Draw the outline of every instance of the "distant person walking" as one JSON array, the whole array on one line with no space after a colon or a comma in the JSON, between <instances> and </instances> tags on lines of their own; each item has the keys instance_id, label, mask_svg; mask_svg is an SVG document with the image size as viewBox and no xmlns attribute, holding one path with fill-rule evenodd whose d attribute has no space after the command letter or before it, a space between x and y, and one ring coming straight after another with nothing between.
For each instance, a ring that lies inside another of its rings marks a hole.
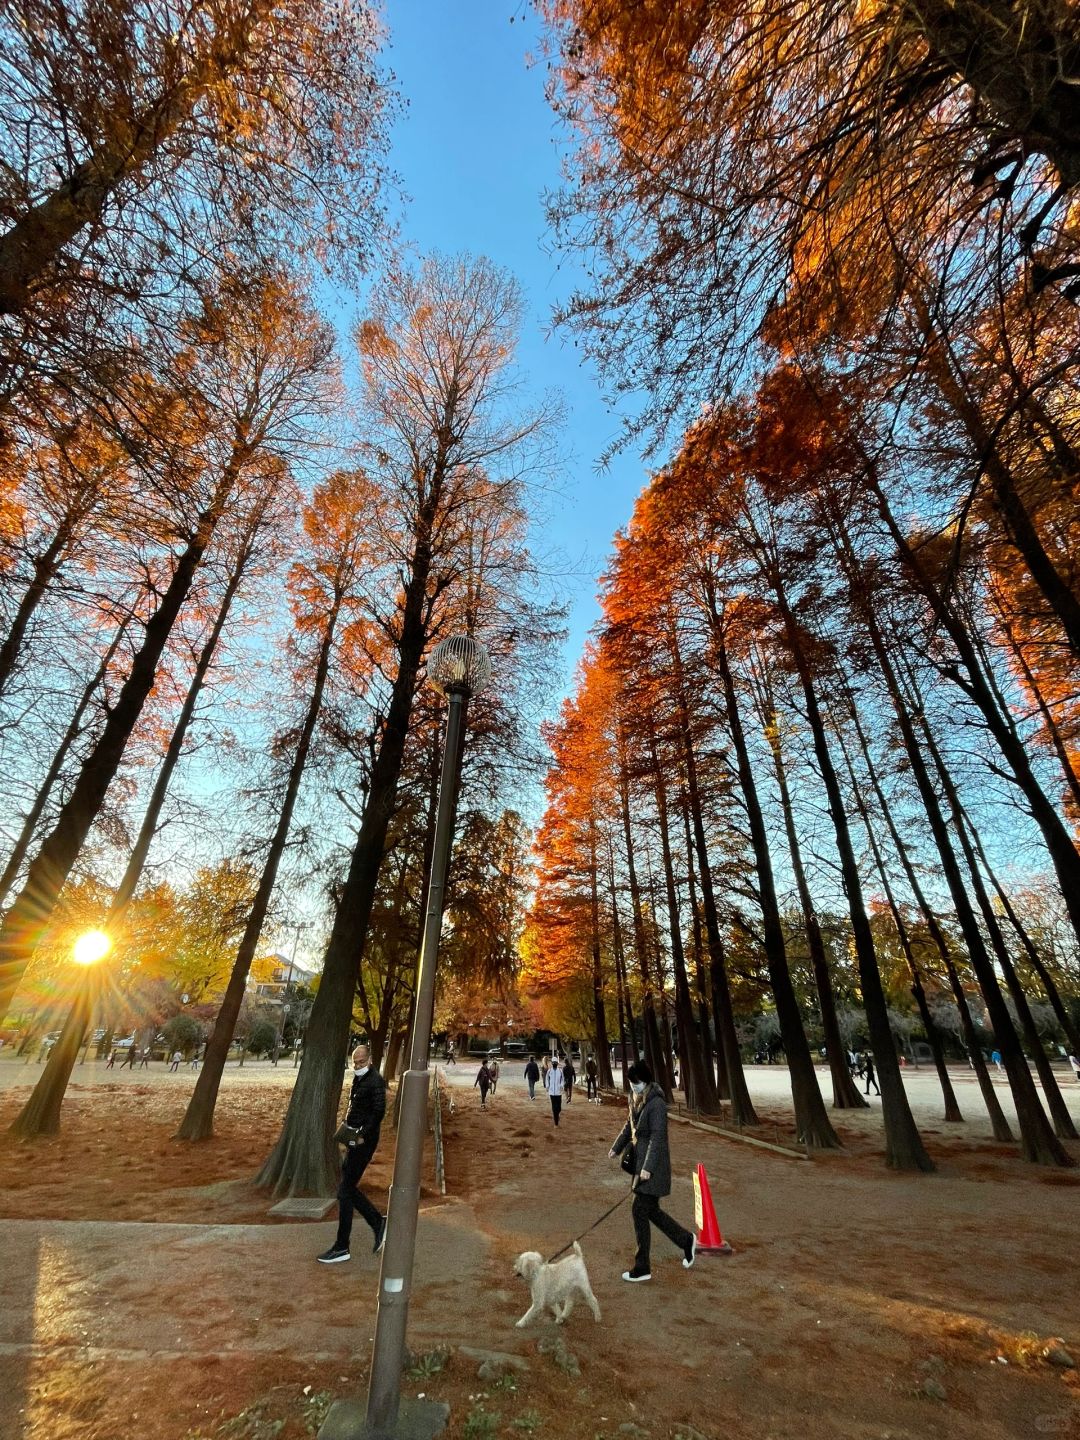
<instances>
[{"instance_id":1,"label":"distant person walking","mask_svg":"<svg viewBox=\"0 0 1080 1440\"><path fill-rule=\"evenodd\" d=\"M870 1092L870 1085L873 1084L875 1093L880 1097L880 1091L876 1080L873 1054L868 1050L864 1052L863 1059L864 1072L866 1081L864 1089L864 1093L868 1095Z\"/></svg>"},{"instance_id":2,"label":"distant person walking","mask_svg":"<svg viewBox=\"0 0 1080 1440\"><path fill-rule=\"evenodd\" d=\"M486 1061L481 1061L477 1075L474 1081L474 1088L479 1087L481 1099L481 1108L486 1108L486 1100L488 1092L491 1087L491 1075Z\"/></svg>"},{"instance_id":3,"label":"distant person walking","mask_svg":"<svg viewBox=\"0 0 1080 1440\"><path fill-rule=\"evenodd\" d=\"M115 1067L116 1053L115 1049L110 1049L109 1057L105 1069L111 1069Z\"/></svg>"},{"instance_id":4,"label":"distant person walking","mask_svg":"<svg viewBox=\"0 0 1080 1440\"><path fill-rule=\"evenodd\" d=\"M337 1194L339 1205L338 1230L332 1247L316 1258L323 1264L341 1263L350 1259L350 1241L354 1212L361 1213L373 1232L375 1255L381 1250L385 1236L386 1220L359 1188L359 1182L375 1153L386 1108L386 1084L380 1072L370 1064L370 1046L361 1043L354 1051L352 1058L354 1076L345 1124L360 1132L358 1138L345 1145L342 1163L341 1180Z\"/></svg>"},{"instance_id":5,"label":"distant person walking","mask_svg":"<svg viewBox=\"0 0 1080 1440\"><path fill-rule=\"evenodd\" d=\"M491 1083L491 1092L493 1096L496 1092L500 1069L497 1057L492 1056L488 1058L487 1064Z\"/></svg>"},{"instance_id":6,"label":"distant person walking","mask_svg":"<svg viewBox=\"0 0 1080 1440\"><path fill-rule=\"evenodd\" d=\"M541 1077L546 1088L547 1077L551 1067L552 1061L549 1053L545 1053L542 1058L541 1065Z\"/></svg>"},{"instance_id":7,"label":"distant person walking","mask_svg":"<svg viewBox=\"0 0 1080 1440\"><path fill-rule=\"evenodd\" d=\"M535 1100L535 1086L541 1079L541 1072L534 1056L530 1054L524 1070L524 1077L526 1081L530 1100Z\"/></svg>"},{"instance_id":8,"label":"distant person walking","mask_svg":"<svg viewBox=\"0 0 1080 1440\"><path fill-rule=\"evenodd\" d=\"M1002 1070L1002 1058L999 1050L995 1048L991 1054L991 1060L1000 1073Z\"/></svg>"},{"instance_id":9,"label":"distant person walking","mask_svg":"<svg viewBox=\"0 0 1080 1440\"><path fill-rule=\"evenodd\" d=\"M638 1283L651 1280L651 1226L655 1225L682 1252L684 1269L693 1267L696 1250L696 1237L660 1208L660 1198L671 1192L671 1163L668 1136L668 1113L663 1091L654 1081L651 1069L643 1060L630 1065L628 1076L632 1092L628 1120L609 1151L610 1158L618 1157L631 1143L634 1148L634 1167L632 1212L637 1249L633 1266L621 1276L625 1282Z\"/></svg>"},{"instance_id":10,"label":"distant person walking","mask_svg":"<svg viewBox=\"0 0 1080 1440\"><path fill-rule=\"evenodd\" d=\"M176 1073L182 1058L182 1054L179 1050L175 1051L171 1057L170 1066L170 1073Z\"/></svg>"},{"instance_id":11,"label":"distant person walking","mask_svg":"<svg viewBox=\"0 0 1080 1440\"><path fill-rule=\"evenodd\" d=\"M141 1052L140 1061L140 1068L149 1068L149 1061L151 1057L151 1052L149 1047L144 1047Z\"/></svg>"},{"instance_id":12,"label":"distant person walking","mask_svg":"<svg viewBox=\"0 0 1080 1440\"><path fill-rule=\"evenodd\" d=\"M1068 1063L1074 1071L1077 1083L1080 1083L1080 1062L1075 1055L1071 1054L1067 1058Z\"/></svg>"},{"instance_id":13,"label":"distant person walking","mask_svg":"<svg viewBox=\"0 0 1080 1440\"><path fill-rule=\"evenodd\" d=\"M133 1042L127 1051L124 1060L121 1064L120 1069L122 1070L126 1064L132 1071L135 1067L135 1063L138 1053L137 1047Z\"/></svg>"},{"instance_id":14,"label":"distant person walking","mask_svg":"<svg viewBox=\"0 0 1080 1440\"><path fill-rule=\"evenodd\" d=\"M549 1096L555 1126L559 1127L563 1099L564 1075L561 1063L552 1063L549 1067L544 1081L546 1090Z\"/></svg>"},{"instance_id":15,"label":"distant person walking","mask_svg":"<svg viewBox=\"0 0 1080 1440\"><path fill-rule=\"evenodd\" d=\"M563 1066L564 1088L565 1102L568 1106L571 1103L574 1085L576 1080L576 1072L573 1066L570 1056L567 1056Z\"/></svg>"},{"instance_id":16,"label":"distant person walking","mask_svg":"<svg viewBox=\"0 0 1080 1440\"><path fill-rule=\"evenodd\" d=\"M452 1042L447 1044L446 1059L446 1063L448 1066L456 1064L455 1048Z\"/></svg>"},{"instance_id":17,"label":"distant person walking","mask_svg":"<svg viewBox=\"0 0 1080 1440\"><path fill-rule=\"evenodd\" d=\"M587 1089L587 1100L598 1099L598 1067L595 1059L591 1054L585 1064L585 1070Z\"/></svg>"}]
</instances>

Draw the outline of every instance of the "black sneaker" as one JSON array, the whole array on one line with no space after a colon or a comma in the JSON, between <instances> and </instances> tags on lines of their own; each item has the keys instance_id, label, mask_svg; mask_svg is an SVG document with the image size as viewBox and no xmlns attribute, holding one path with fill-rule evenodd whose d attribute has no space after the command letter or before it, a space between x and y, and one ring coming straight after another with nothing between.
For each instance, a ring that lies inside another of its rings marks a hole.
<instances>
[{"instance_id":1,"label":"black sneaker","mask_svg":"<svg viewBox=\"0 0 1080 1440\"><path fill-rule=\"evenodd\" d=\"M623 1273L622 1280L632 1283L638 1283L651 1280L651 1271L647 1270L640 1270L635 1268Z\"/></svg>"},{"instance_id":2,"label":"black sneaker","mask_svg":"<svg viewBox=\"0 0 1080 1440\"><path fill-rule=\"evenodd\" d=\"M696 1254L697 1244L696 1235L691 1235L690 1241L684 1248L684 1253L683 1266L687 1269L691 1268L694 1264Z\"/></svg>"},{"instance_id":3,"label":"black sneaker","mask_svg":"<svg viewBox=\"0 0 1080 1440\"><path fill-rule=\"evenodd\" d=\"M377 1255L382 1251L385 1240L387 1225L387 1219L381 1216L378 1229L375 1236L375 1242L373 1248L373 1253Z\"/></svg>"},{"instance_id":4,"label":"black sneaker","mask_svg":"<svg viewBox=\"0 0 1080 1440\"><path fill-rule=\"evenodd\" d=\"M322 1254L317 1257L318 1263L329 1264L334 1264L349 1261L351 1257L348 1247L340 1247L334 1246Z\"/></svg>"}]
</instances>

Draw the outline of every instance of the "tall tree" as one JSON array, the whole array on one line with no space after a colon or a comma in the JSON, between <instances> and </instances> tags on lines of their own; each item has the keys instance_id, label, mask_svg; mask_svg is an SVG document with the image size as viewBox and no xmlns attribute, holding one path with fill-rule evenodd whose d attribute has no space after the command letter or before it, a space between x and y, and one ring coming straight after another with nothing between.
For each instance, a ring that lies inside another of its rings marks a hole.
<instances>
[{"instance_id":1,"label":"tall tree","mask_svg":"<svg viewBox=\"0 0 1080 1440\"><path fill-rule=\"evenodd\" d=\"M236 274L192 323L184 394L175 396L176 421L165 476L171 488L173 550L159 601L147 623L127 679L52 828L29 867L25 883L0 924L0 1014L5 1014L34 946L97 815L152 686L172 630L209 546L257 461L295 445L324 397L332 344L330 333L282 277L253 277Z\"/></svg>"},{"instance_id":2,"label":"tall tree","mask_svg":"<svg viewBox=\"0 0 1080 1440\"><path fill-rule=\"evenodd\" d=\"M358 591L371 558L367 543L379 495L363 474L337 472L319 487L304 514L305 543L310 553L294 563L289 577L300 650L297 659L301 675L298 688L308 691L303 717L296 733L277 816L222 1004L206 1047L201 1070L177 1135L184 1140L206 1139L213 1133L213 1118L220 1083L247 987L248 976L268 914L322 705L340 624L349 624L358 608Z\"/></svg>"},{"instance_id":3,"label":"tall tree","mask_svg":"<svg viewBox=\"0 0 1080 1440\"><path fill-rule=\"evenodd\" d=\"M369 249L386 99L375 66L379 24L367 5L270 4L265 0L229 0L219 6L196 0L168 13L146 3L84 5L78 0L24 0L2 23L0 40L8 82L2 107L4 146L0 210L7 223L0 237L0 313L22 313L40 296L69 295L87 284L136 292L163 271L176 281L198 258L198 249L226 244L240 233L266 246L288 240L298 248ZM191 196L198 196L198 219L190 214Z\"/></svg>"},{"instance_id":4,"label":"tall tree","mask_svg":"<svg viewBox=\"0 0 1080 1440\"><path fill-rule=\"evenodd\" d=\"M388 640L385 685L363 813L338 901L300 1069L282 1132L256 1179L278 1193L327 1193L335 1183L337 1167L332 1138L356 980L396 799L417 687L442 595L461 580L462 538L494 505L515 503L515 483L526 455L540 438L549 416L511 411L510 366L521 316L521 298L512 280L485 260L426 259L417 270L394 270L375 289L369 315L358 329L363 376L362 408L370 473L386 497L377 537L396 581L379 621Z\"/></svg>"}]
</instances>

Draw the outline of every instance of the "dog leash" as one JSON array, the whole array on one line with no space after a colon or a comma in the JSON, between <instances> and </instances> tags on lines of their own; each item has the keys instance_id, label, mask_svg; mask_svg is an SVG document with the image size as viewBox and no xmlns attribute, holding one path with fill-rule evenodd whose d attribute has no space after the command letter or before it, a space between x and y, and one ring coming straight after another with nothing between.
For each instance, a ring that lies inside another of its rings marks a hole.
<instances>
[{"instance_id":1,"label":"dog leash","mask_svg":"<svg viewBox=\"0 0 1080 1440\"><path fill-rule=\"evenodd\" d=\"M627 1200L633 1192L633 1186L622 1197L581 1234L568 1242L551 1256L547 1263L551 1263L573 1247L575 1243L596 1228Z\"/></svg>"}]
</instances>

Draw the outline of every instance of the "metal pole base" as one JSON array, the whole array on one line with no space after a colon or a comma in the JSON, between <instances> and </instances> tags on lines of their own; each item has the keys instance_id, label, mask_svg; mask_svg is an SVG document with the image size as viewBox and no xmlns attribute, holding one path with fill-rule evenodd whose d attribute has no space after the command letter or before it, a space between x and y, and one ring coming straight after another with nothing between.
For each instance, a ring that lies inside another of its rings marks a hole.
<instances>
[{"instance_id":1,"label":"metal pole base","mask_svg":"<svg viewBox=\"0 0 1080 1440\"><path fill-rule=\"evenodd\" d=\"M372 1429L367 1426L365 1405L359 1401L341 1400L333 1403L318 1433L318 1440L432 1440L443 1432L449 1420L450 1406L444 1403L419 1399L401 1398L397 1420L392 1430Z\"/></svg>"}]
</instances>

